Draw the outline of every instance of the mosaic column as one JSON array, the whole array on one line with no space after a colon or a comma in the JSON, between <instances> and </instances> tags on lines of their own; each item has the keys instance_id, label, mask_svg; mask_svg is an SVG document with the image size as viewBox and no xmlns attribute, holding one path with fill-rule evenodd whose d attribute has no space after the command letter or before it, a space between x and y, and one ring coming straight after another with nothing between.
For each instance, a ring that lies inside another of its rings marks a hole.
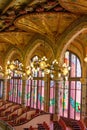
<instances>
[{"instance_id":1,"label":"mosaic column","mask_svg":"<svg viewBox=\"0 0 87 130\"><path fill-rule=\"evenodd\" d=\"M25 106L25 93L26 81L26 77L23 77L22 80L22 105Z\"/></svg>"},{"instance_id":2,"label":"mosaic column","mask_svg":"<svg viewBox=\"0 0 87 130\"><path fill-rule=\"evenodd\" d=\"M81 107L82 105L81 111L81 115L82 121L83 119L87 128L87 78L81 78L81 80L80 80L82 84L82 103Z\"/></svg>"},{"instance_id":3,"label":"mosaic column","mask_svg":"<svg viewBox=\"0 0 87 130\"><path fill-rule=\"evenodd\" d=\"M82 91L81 89L82 93L82 103L81 107L82 105L81 112L81 116L84 117L86 116L86 110L87 112L86 108L87 109L86 105L87 101L86 99L87 95L86 90L87 92L86 87L87 83L86 78L82 78L80 79L82 86Z\"/></svg>"},{"instance_id":4,"label":"mosaic column","mask_svg":"<svg viewBox=\"0 0 87 130\"><path fill-rule=\"evenodd\" d=\"M5 75L3 79L4 80L3 87L3 94L2 98L3 100L7 100L8 98L8 90L7 92L8 88L8 85L7 84L8 80Z\"/></svg>"},{"instance_id":5,"label":"mosaic column","mask_svg":"<svg viewBox=\"0 0 87 130\"><path fill-rule=\"evenodd\" d=\"M59 105L60 97L59 92L59 88L60 78L59 80L57 73L55 76L55 81L54 79L55 83L55 111L53 117L54 122L55 121L58 121L60 117L59 114Z\"/></svg>"},{"instance_id":6,"label":"mosaic column","mask_svg":"<svg viewBox=\"0 0 87 130\"><path fill-rule=\"evenodd\" d=\"M5 73L5 67L3 67L4 76L3 77L4 82L3 83L3 94L2 99L4 100L8 100L9 92L8 93L8 88L10 84L8 84L8 82L9 78L8 80L7 77Z\"/></svg>"},{"instance_id":7,"label":"mosaic column","mask_svg":"<svg viewBox=\"0 0 87 130\"><path fill-rule=\"evenodd\" d=\"M45 112L49 112L49 106L50 92L50 78L49 74L46 74L44 79L45 83L44 88L44 110Z\"/></svg>"}]
</instances>

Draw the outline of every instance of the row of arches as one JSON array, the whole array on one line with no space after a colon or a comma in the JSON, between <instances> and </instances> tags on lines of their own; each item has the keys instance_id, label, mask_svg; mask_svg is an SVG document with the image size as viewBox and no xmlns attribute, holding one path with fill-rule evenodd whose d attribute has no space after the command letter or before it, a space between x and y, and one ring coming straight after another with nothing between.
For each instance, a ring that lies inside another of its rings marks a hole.
<instances>
[{"instance_id":1,"label":"row of arches","mask_svg":"<svg viewBox=\"0 0 87 130\"><path fill-rule=\"evenodd\" d=\"M47 75L43 75L41 71L35 73L35 75L33 79L24 79L20 76L22 75L18 75L13 72L12 77L12 78L7 80L7 90L6 98L8 101L20 104L24 103L25 106L29 106L33 108L37 109L37 108L48 112L52 114L53 114L57 111L59 111L59 114L62 116L69 118L76 119L80 119L81 115L82 92L82 88L80 80L82 73L80 60L79 60L78 56L73 53L69 51L66 51L64 55L64 62L71 67L71 69L69 75L69 80L67 81L58 81L58 84L56 84L56 81L51 79L47 76L48 77L44 77ZM2 93L1 92L1 97L3 97L3 83L0 88ZM60 94L58 95L60 96L56 97L56 90L57 86L59 89L57 93ZM14 61L18 63L19 60L15 58L15 60ZM56 100L57 102L58 107L56 109ZM33 54L33 57L31 59L32 61L35 56ZM45 106L47 107L48 104L48 108L45 108ZM61 109L58 108L60 107ZM60 110L55 110L58 109Z\"/></svg>"}]
</instances>

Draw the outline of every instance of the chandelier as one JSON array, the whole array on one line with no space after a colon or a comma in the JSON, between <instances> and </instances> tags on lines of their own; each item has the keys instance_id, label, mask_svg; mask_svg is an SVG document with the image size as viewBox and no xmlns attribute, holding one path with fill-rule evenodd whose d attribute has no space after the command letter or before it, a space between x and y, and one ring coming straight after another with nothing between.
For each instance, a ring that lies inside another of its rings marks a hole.
<instances>
[{"instance_id":1,"label":"chandelier","mask_svg":"<svg viewBox=\"0 0 87 130\"><path fill-rule=\"evenodd\" d=\"M67 80L70 68L66 63L60 64L59 63L56 59L54 60L53 60L52 64L50 66L51 73L50 73L52 78L55 78L54 76L56 75L57 80L58 79L62 79L62 78L66 80Z\"/></svg>"},{"instance_id":2,"label":"chandelier","mask_svg":"<svg viewBox=\"0 0 87 130\"><path fill-rule=\"evenodd\" d=\"M13 71L16 75L20 75L21 77L24 76L28 78L29 79L33 79L35 72L37 72L42 71L42 72L44 75L49 74L52 79L58 78L56 79L63 79L61 78L66 79L68 78L68 76L70 68L66 63L60 64L59 63L56 59L54 60L50 63L49 63L47 58L44 56L41 58L40 58L37 56L36 55L30 63L30 65L25 68L24 68L23 64L17 61L16 62L12 61L8 61L7 64L6 74L8 79L11 79L12 77L12 75Z\"/></svg>"},{"instance_id":3,"label":"chandelier","mask_svg":"<svg viewBox=\"0 0 87 130\"><path fill-rule=\"evenodd\" d=\"M50 76L52 79L56 77L55 76L59 79L63 78L66 79L68 78L68 76L70 68L69 65L68 67L66 63L62 64L64 65L59 64L57 60L56 59L52 61L51 65L50 63L49 63L47 58L44 56L41 58L40 59L37 55L36 57L35 55L34 60L29 64L31 65L26 68L26 74L28 78L33 78L33 73L36 72L40 71L40 70L45 74L50 74Z\"/></svg>"},{"instance_id":4,"label":"chandelier","mask_svg":"<svg viewBox=\"0 0 87 130\"><path fill-rule=\"evenodd\" d=\"M18 75L22 76L24 74L23 69L23 64L22 63L18 63L18 59L15 63L15 61L8 61L7 63L6 74L8 79L10 79L12 76L13 71L16 75Z\"/></svg>"},{"instance_id":5,"label":"chandelier","mask_svg":"<svg viewBox=\"0 0 87 130\"><path fill-rule=\"evenodd\" d=\"M29 79L34 77L34 75L33 77L34 73L40 71L40 70L44 73L49 66L48 62L46 57L44 56L41 58L40 58L37 56L35 56L33 60L34 61L31 61L30 65L26 67L25 73L26 75ZM48 69L48 71L49 71L49 70Z\"/></svg>"}]
</instances>

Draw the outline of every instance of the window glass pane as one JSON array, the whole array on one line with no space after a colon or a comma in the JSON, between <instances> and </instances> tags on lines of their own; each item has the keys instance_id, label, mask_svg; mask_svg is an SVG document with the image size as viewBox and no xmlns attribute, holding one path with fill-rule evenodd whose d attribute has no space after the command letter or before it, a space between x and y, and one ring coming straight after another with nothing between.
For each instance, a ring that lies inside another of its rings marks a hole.
<instances>
[{"instance_id":1,"label":"window glass pane","mask_svg":"<svg viewBox=\"0 0 87 130\"><path fill-rule=\"evenodd\" d=\"M10 86L9 91L9 101L12 101L13 97L13 80L10 80L10 83L9 86L10 84L9 88Z\"/></svg>"},{"instance_id":2,"label":"window glass pane","mask_svg":"<svg viewBox=\"0 0 87 130\"><path fill-rule=\"evenodd\" d=\"M60 106L61 110L60 111L60 115L62 115L62 116L78 120L80 119L81 107L81 83L79 77L81 77L81 64L79 58L74 54L68 51L65 54L65 56L64 61L69 65L71 69L70 68L70 73L69 78L65 85L63 85L65 84L61 85L60 98Z\"/></svg>"},{"instance_id":3,"label":"window glass pane","mask_svg":"<svg viewBox=\"0 0 87 130\"><path fill-rule=\"evenodd\" d=\"M70 93L70 118L74 119L75 106L75 81L72 81L70 85L71 86Z\"/></svg>"},{"instance_id":4,"label":"window glass pane","mask_svg":"<svg viewBox=\"0 0 87 130\"><path fill-rule=\"evenodd\" d=\"M65 62L69 67L69 52L68 50L65 54L64 60L64 64Z\"/></svg>"},{"instance_id":5,"label":"window glass pane","mask_svg":"<svg viewBox=\"0 0 87 130\"><path fill-rule=\"evenodd\" d=\"M60 114L65 117L68 117L68 103L69 89L69 82L67 80L66 82L62 82L61 86L60 87Z\"/></svg>"},{"instance_id":6,"label":"window glass pane","mask_svg":"<svg viewBox=\"0 0 87 130\"><path fill-rule=\"evenodd\" d=\"M51 80L50 83L50 105L49 109L50 113L54 113L55 107L55 85L54 81Z\"/></svg>"},{"instance_id":7,"label":"window glass pane","mask_svg":"<svg viewBox=\"0 0 87 130\"><path fill-rule=\"evenodd\" d=\"M38 108L41 109L41 105L43 101L42 94L42 80L39 80L38 87Z\"/></svg>"},{"instance_id":8,"label":"window glass pane","mask_svg":"<svg viewBox=\"0 0 87 130\"><path fill-rule=\"evenodd\" d=\"M75 74L76 70L75 71L76 67L76 56L72 54L71 55L71 72L70 70L71 74L71 77L75 77L75 76L76 72Z\"/></svg>"},{"instance_id":9,"label":"window glass pane","mask_svg":"<svg viewBox=\"0 0 87 130\"><path fill-rule=\"evenodd\" d=\"M76 94L76 109L75 107L76 113L76 120L79 120L80 118L81 106L81 82L77 81L76 84L76 91L77 89Z\"/></svg>"},{"instance_id":10,"label":"window glass pane","mask_svg":"<svg viewBox=\"0 0 87 130\"><path fill-rule=\"evenodd\" d=\"M16 74L14 70L11 74L11 79L8 80L9 83L7 84L9 85L8 88L9 88L8 91L9 91L8 100L13 102L21 104L22 102L22 75L20 74ZM20 65L20 62L17 60L14 61L17 67L18 66Z\"/></svg>"},{"instance_id":11,"label":"window glass pane","mask_svg":"<svg viewBox=\"0 0 87 130\"><path fill-rule=\"evenodd\" d=\"M26 96L25 97L26 101L26 105L27 105L33 108L37 108L43 110L44 110L44 86L45 88L44 84L44 80L41 78L44 77L44 73L40 70L38 71L33 72L33 80L32 78L30 83L29 80L27 80L26 85L26 91L25 89ZM36 56L32 58L31 62L39 59L38 58L37 56ZM27 99L28 98L30 99Z\"/></svg>"},{"instance_id":12,"label":"window glass pane","mask_svg":"<svg viewBox=\"0 0 87 130\"><path fill-rule=\"evenodd\" d=\"M42 89L41 102L41 110L44 110L44 90L45 84L44 86L44 81L42 81Z\"/></svg>"},{"instance_id":13,"label":"window glass pane","mask_svg":"<svg viewBox=\"0 0 87 130\"><path fill-rule=\"evenodd\" d=\"M31 80L27 80L26 83L25 96L25 102L26 106L30 106L30 96L31 84Z\"/></svg>"},{"instance_id":14,"label":"window glass pane","mask_svg":"<svg viewBox=\"0 0 87 130\"><path fill-rule=\"evenodd\" d=\"M63 100L63 105L64 117L68 117L68 95L69 94L68 90L69 92L68 87L69 89L68 81L66 81L64 87Z\"/></svg>"},{"instance_id":15,"label":"window glass pane","mask_svg":"<svg viewBox=\"0 0 87 130\"><path fill-rule=\"evenodd\" d=\"M76 74L77 72L77 77L81 77L81 67L79 59L77 57L77 69Z\"/></svg>"}]
</instances>

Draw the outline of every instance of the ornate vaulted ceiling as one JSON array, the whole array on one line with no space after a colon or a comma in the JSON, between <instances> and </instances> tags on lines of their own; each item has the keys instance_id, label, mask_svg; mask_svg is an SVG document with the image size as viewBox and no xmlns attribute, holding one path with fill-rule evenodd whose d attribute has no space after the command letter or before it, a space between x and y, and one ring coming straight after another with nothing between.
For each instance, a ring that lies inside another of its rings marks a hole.
<instances>
[{"instance_id":1,"label":"ornate vaulted ceiling","mask_svg":"<svg viewBox=\"0 0 87 130\"><path fill-rule=\"evenodd\" d=\"M74 13L87 14L87 1L85 0L59 0L60 5L67 10L70 11Z\"/></svg>"},{"instance_id":2,"label":"ornate vaulted ceiling","mask_svg":"<svg viewBox=\"0 0 87 130\"><path fill-rule=\"evenodd\" d=\"M11 46L14 46L22 50L29 44L30 46L30 42L34 37L35 35L39 34L40 36L44 36L52 42L52 46L54 49L59 45L56 45L57 42L61 35L65 33L68 28L77 20L81 18L82 16L87 14L87 1L85 0L0 0L0 52L1 54L6 53ZM82 33L76 38L76 42L81 43L84 49L85 45L87 46L87 32L83 33ZM73 43L72 41L72 44L75 44L75 42ZM76 45L77 47L79 46L77 45Z\"/></svg>"}]
</instances>

